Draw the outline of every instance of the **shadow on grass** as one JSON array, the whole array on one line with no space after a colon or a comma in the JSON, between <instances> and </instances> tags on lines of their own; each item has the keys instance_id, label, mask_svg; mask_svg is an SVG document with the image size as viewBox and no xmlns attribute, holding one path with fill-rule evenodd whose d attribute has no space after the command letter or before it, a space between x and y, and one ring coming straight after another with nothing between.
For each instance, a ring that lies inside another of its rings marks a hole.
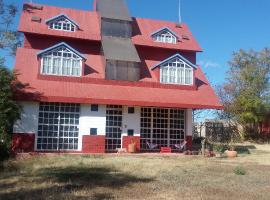
<instances>
[{"instance_id":1,"label":"shadow on grass","mask_svg":"<svg viewBox=\"0 0 270 200\"><path fill-rule=\"evenodd\" d=\"M145 183L153 181L153 179L149 178L144 178L138 177L128 174L122 172L114 169L108 168L98 167L92 168L94 167L68 167L64 168L46 168L40 172L41 177L53 179L55 181L61 183L76 183L77 185L86 186L96 187L101 186L106 187L117 188L140 182Z\"/></svg>"},{"instance_id":2,"label":"shadow on grass","mask_svg":"<svg viewBox=\"0 0 270 200\"><path fill-rule=\"evenodd\" d=\"M235 149L239 154L250 154L250 150L253 150L257 148L253 145L237 145L236 144Z\"/></svg>"},{"instance_id":3,"label":"shadow on grass","mask_svg":"<svg viewBox=\"0 0 270 200\"><path fill-rule=\"evenodd\" d=\"M74 194L81 191L90 195L91 197L90 199L98 200L109 199L114 199L113 194L109 193L106 188L115 190L116 189L120 189L127 186L130 187L139 183L148 183L154 181L152 178L143 178L131 175L112 168L98 167L76 166L71 166L69 167L61 167L49 168L41 169L38 173L34 174L26 174L22 175L27 182L23 184L29 184L29 187L20 188L17 190L17 185L21 185L17 182L12 185L8 185L9 188L4 183L0 183L0 186L3 190L0 189L0 199L6 199L4 200L13 199L66 199L63 197L68 197L68 199L88 199L90 198L81 197ZM105 188L103 193L96 193L95 188L99 187ZM42 188L38 187L40 183L45 183L48 182L48 184L43 184ZM6 190L12 188L11 192L3 189L5 186ZM35 184L35 187L31 186Z\"/></svg>"}]
</instances>

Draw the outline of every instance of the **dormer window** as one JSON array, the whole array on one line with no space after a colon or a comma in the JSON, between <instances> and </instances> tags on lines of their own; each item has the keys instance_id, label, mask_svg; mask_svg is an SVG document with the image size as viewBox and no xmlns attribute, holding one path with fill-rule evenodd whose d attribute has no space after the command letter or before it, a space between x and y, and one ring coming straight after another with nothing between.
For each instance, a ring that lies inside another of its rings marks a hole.
<instances>
[{"instance_id":1,"label":"dormer window","mask_svg":"<svg viewBox=\"0 0 270 200\"><path fill-rule=\"evenodd\" d=\"M176 44L179 38L178 38L177 34L176 34L168 28L163 28L157 31L152 34L152 38L153 38L155 42L159 42L166 43Z\"/></svg>"},{"instance_id":2,"label":"dormer window","mask_svg":"<svg viewBox=\"0 0 270 200\"><path fill-rule=\"evenodd\" d=\"M46 21L46 24L48 24L49 29L58 30L64 31L75 32L79 27L76 22L75 22L65 15L63 14L56 16Z\"/></svg>"},{"instance_id":3,"label":"dormer window","mask_svg":"<svg viewBox=\"0 0 270 200\"><path fill-rule=\"evenodd\" d=\"M37 55L41 57L41 74L48 75L69 76L73 76L77 77L82 76L82 64L85 59L81 54L68 45L64 43L59 43L61 44L56 45L41 52Z\"/></svg>"},{"instance_id":4,"label":"dormer window","mask_svg":"<svg viewBox=\"0 0 270 200\"><path fill-rule=\"evenodd\" d=\"M152 69L153 71L156 67L160 67L160 82L163 83L171 84L188 85L193 85L193 73L194 67L196 70L196 66L181 56L181 55L178 54L168 59L153 67Z\"/></svg>"}]
</instances>

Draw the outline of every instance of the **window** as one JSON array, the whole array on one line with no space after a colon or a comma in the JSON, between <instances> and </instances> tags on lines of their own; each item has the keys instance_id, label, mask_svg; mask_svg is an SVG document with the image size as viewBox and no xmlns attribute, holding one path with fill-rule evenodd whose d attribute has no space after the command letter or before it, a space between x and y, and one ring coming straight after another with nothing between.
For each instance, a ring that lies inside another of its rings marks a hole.
<instances>
[{"instance_id":1,"label":"window","mask_svg":"<svg viewBox=\"0 0 270 200\"><path fill-rule=\"evenodd\" d=\"M79 128L80 108L80 104L58 103L45 103L41 102L39 108L38 126L37 141L37 149L40 150L52 151L59 150L78 150Z\"/></svg>"},{"instance_id":2,"label":"window","mask_svg":"<svg viewBox=\"0 0 270 200\"><path fill-rule=\"evenodd\" d=\"M132 129L128 129L127 132L128 136L134 136L134 130Z\"/></svg>"},{"instance_id":3,"label":"window","mask_svg":"<svg viewBox=\"0 0 270 200\"><path fill-rule=\"evenodd\" d=\"M176 44L177 42L177 37L168 30L166 29L153 35L153 39L157 42L168 43Z\"/></svg>"},{"instance_id":4,"label":"window","mask_svg":"<svg viewBox=\"0 0 270 200\"><path fill-rule=\"evenodd\" d=\"M140 78L140 66L138 63L134 62L120 61L108 60L106 63L106 72L105 70L106 75L105 75L107 80L121 80L134 81L138 81Z\"/></svg>"},{"instance_id":5,"label":"window","mask_svg":"<svg viewBox=\"0 0 270 200\"><path fill-rule=\"evenodd\" d=\"M122 106L118 105L107 105L106 110L106 132L105 147L106 151L115 151L117 147L118 148L121 148L122 120Z\"/></svg>"},{"instance_id":6,"label":"window","mask_svg":"<svg viewBox=\"0 0 270 200\"><path fill-rule=\"evenodd\" d=\"M99 108L97 104L92 104L91 107L91 111L98 112L98 108Z\"/></svg>"},{"instance_id":7,"label":"window","mask_svg":"<svg viewBox=\"0 0 270 200\"><path fill-rule=\"evenodd\" d=\"M90 135L97 135L97 128L90 128Z\"/></svg>"},{"instance_id":8,"label":"window","mask_svg":"<svg viewBox=\"0 0 270 200\"><path fill-rule=\"evenodd\" d=\"M160 66L160 81L163 83L177 84L188 85L192 85L193 83L193 68L179 58L176 58Z\"/></svg>"},{"instance_id":9,"label":"window","mask_svg":"<svg viewBox=\"0 0 270 200\"><path fill-rule=\"evenodd\" d=\"M47 75L72 76L76 76L77 77L82 75L82 58L65 46L63 45L50 51L43 54L42 53L41 66L41 73Z\"/></svg>"},{"instance_id":10,"label":"window","mask_svg":"<svg viewBox=\"0 0 270 200\"><path fill-rule=\"evenodd\" d=\"M135 112L135 108L133 107L128 107L128 114L134 114Z\"/></svg>"},{"instance_id":11,"label":"window","mask_svg":"<svg viewBox=\"0 0 270 200\"><path fill-rule=\"evenodd\" d=\"M185 111L180 109L160 108L146 107L142 107L141 110L140 133L141 131L141 149L145 150L149 150L147 143L157 144L164 147L170 147L175 150L175 144L180 144L185 138Z\"/></svg>"},{"instance_id":12,"label":"window","mask_svg":"<svg viewBox=\"0 0 270 200\"><path fill-rule=\"evenodd\" d=\"M59 30L73 32L77 31L76 30L76 25L70 21L70 20L66 18L68 17L63 16L57 17L55 19L48 22L48 25L50 29Z\"/></svg>"}]
</instances>

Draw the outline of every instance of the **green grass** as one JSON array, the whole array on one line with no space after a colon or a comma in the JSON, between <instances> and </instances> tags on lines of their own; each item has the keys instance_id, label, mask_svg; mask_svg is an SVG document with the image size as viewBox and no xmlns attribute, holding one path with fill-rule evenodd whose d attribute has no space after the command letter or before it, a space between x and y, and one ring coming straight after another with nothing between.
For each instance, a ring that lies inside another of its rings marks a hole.
<instances>
[{"instance_id":1,"label":"green grass","mask_svg":"<svg viewBox=\"0 0 270 200\"><path fill-rule=\"evenodd\" d=\"M251 149L251 154L246 154L234 159L226 159L206 158L199 156L150 156L86 155L38 156L23 160L10 160L2 164L0 175L0 199L6 200L11 199L91 199L95 200L108 199L205 199L247 199L269 199L270 193L270 148ZM245 175L239 176L237 171L246 171Z\"/></svg>"}]
</instances>

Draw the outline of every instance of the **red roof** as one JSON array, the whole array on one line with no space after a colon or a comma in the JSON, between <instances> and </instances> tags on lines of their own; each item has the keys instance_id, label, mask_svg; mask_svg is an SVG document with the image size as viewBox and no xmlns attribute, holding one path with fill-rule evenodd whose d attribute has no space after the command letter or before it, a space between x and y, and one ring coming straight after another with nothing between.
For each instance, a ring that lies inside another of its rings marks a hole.
<instances>
[{"instance_id":1,"label":"red roof","mask_svg":"<svg viewBox=\"0 0 270 200\"><path fill-rule=\"evenodd\" d=\"M35 9L30 12L25 9L22 13L21 20L19 26L19 32L47 35L60 37L64 37L88 40L93 40L100 41L101 39L99 17L98 13L94 11L86 11L71 9L42 5L44 9L40 10ZM186 24L182 24L181 28L177 28L175 23L171 22L158 20L137 18L133 18L133 29L134 35L132 40L135 45L147 46L180 50L192 51L196 51L198 52L202 50L190 31ZM70 32L54 30L49 29L45 22L47 20L60 14L64 14L74 21L79 25L81 30L74 32ZM184 35L189 39L182 39L176 44L171 44L154 42L152 38L151 39L151 34L160 29L166 27L168 28L181 37ZM41 18L41 23L37 22L31 20L33 16Z\"/></svg>"},{"instance_id":2,"label":"red roof","mask_svg":"<svg viewBox=\"0 0 270 200\"><path fill-rule=\"evenodd\" d=\"M175 49L179 49L191 51L198 51L198 52L202 51L202 50L198 43L193 36L188 27L186 24L181 24L181 27L176 27L176 23L166 21L156 20L150 19L136 18L137 26L138 26L136 31L138 31L141 33L135 35L132 39L134 43L134 44L138 45L155 47L162 48ZM153 41L152 37L151 39L151 34L160 29L166 27L168 28L175 33L180 37L180 41L176 44L162 43ZM189 39L181 39L184 36L188 38Z\"/></svg>"},{"instance_id":3,"label":"red roof","mask_svg":"<svg viewBox=\"0 0 270 200\"><path fill-rule=\"evenodd\" d=\"M83 103L110 104L130 105L143 106L173 107L182 108L209 108L218 109L222 108L221 104L200 68L199 66L195 73L196 81L196 88L166 85L158 83L149 83L142 81L137 82L117 81L110 81L104 80L103 74L104 69L102 67L101 56L93 55L88 55L89 64L102 75L94 75L90 77L70 78L51 76L43 76L39 75L38 68L39 64L37 58L38 50L22 48L18 48L15 65L15 70L19 70L19 80L24 83L28 83L29 87L25 92L30 94L39 93L41 101L58 102Z\"/></svg>"},{"instance_id":4,"label":"red roof","mask_svg":"<svg viewBox=\"0 0 270 200\"><path fill-rule=\"evenodd\" d=\"M95 40L100 41L101 39L99 18L97 12L86 11L49 6L42 4L43 10L33 9L29 12L28 10L23 10L18 29L20 32L56 36L81 39L90 40ZM60 14L64 14L74 21L80 26L80 30L73 32L54 30L49 29L45 21L56 16ZM41 22L32 21L33 16L41 18ZM29 5L28 3L24 5ZM37 3L33 5L38 5Z\"/></svg>"}]
</instances>

